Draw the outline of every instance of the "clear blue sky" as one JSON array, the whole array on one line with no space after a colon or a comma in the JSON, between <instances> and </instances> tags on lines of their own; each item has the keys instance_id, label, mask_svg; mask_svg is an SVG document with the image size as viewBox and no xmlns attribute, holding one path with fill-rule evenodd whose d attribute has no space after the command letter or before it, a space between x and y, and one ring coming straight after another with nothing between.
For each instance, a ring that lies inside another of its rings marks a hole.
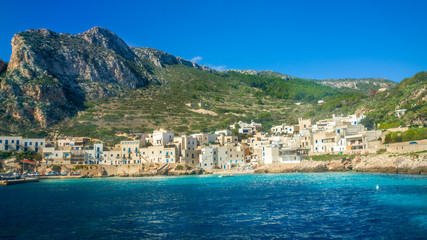
<instances>
[{"instance_id":1,"label":"clear blue sky","mask_svg":"<svg viewBox=\"0 0 427 240\"><path fill-rule=\"evenodd\" d=\"M0 58L9 61L11 53L10 41L15 33L33 28L46 28L54 31L77 34L95 26L105 27L113 31L130 45L156 48L184 58L197 60L201 64L212 66L221 69L239 69L272 70L300 77L321 79L328 78L339 78L384 77L395 81L399 81L418 72L427 70L427 1L393 0L376 1L372 0L343 0L331 1L325 0L307 1L303 0L281 1L183 1L129 1L125 0L115 1L86 1L0 0Z\"/></svg>"}]
</instances>

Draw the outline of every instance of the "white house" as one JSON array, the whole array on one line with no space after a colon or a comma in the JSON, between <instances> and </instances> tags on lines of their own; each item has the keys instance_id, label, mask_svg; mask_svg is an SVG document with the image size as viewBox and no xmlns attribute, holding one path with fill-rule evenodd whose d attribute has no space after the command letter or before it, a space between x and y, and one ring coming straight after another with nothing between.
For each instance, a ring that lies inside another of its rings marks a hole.
<instances>
[{"instance_id":1,"label":"white house","mask_svg":"<svg viewBox=\"0 0 427 240\"><path fill-rule=\"evenodd\" d=\"M169 144L173 142L174 140L174 134L175 133L166 131L166 130L161 129L153 132L152 138L153 140L152 144L156 146L160 146L160 145L164 146Z\"/></svg>"},{"instance_id":2,"label":"white house","mask_svg":"<svg viewBox=\"0 0 427 240\"><path fill-rule=\"evenodd\" d=\"M0 151L24 151L24 152L28 151L41 152L42 150L45 146L45 139L43 138L24 138L17 136L0 136Z\"/></svg>"}]
</instances>

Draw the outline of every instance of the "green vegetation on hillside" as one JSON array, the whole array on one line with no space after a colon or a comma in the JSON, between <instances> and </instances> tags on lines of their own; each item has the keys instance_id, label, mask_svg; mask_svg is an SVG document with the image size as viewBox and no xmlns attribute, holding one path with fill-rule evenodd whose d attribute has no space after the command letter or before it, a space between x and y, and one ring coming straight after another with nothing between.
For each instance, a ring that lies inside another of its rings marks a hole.
<instances>
[{"instance_id":1,"label":"green vegetation on hillside","mask_svg":"<svg viewBox=\"0 0 427 240\"><path fill-rule=\"evenodd\" d=\"M340 91L334 88L322 85L313 81L297 78L286 80L275 76L269 77L259 76L229 71L222 76L230 79L232 83L237 81L239 84L243 83L249 86L261 89L263 94L276 97L282 99L290 99L299 101L316 102L328 96L334 96L343 95Z\"/></svg>"},{"instance_id":2,"label":"green vegetation on hillside","mask_svg":"<svg viewBox=\"0 0 427 240\"><path fill-rule=\"evenodd\" d=\"M427 122L427 103L426 99L427 89L427 72L420 72L410 78L405 79L394 88L386 92L380 93L372 97L364 104L363 108L367 111L366 116L374 123L379 125L379 128L384 129L401 126L410 125L425 125ZM397 117L395 111L399 109L406 109L406 114L401 118Z\"/></svg>"},{"instance_id":3,"label":"green vegetation on hillside","mask_svg":"<svg viewBox=\"0 0 427 240\"><path fill-rule=\"evenodd\" d=\"M406 131L402 132L391 132L386 135L384 141L386 143L392 143L410 141L425 139L427 139L427 128L423 127L425 128L411 128Z\"/></svg>"}]
</instances>

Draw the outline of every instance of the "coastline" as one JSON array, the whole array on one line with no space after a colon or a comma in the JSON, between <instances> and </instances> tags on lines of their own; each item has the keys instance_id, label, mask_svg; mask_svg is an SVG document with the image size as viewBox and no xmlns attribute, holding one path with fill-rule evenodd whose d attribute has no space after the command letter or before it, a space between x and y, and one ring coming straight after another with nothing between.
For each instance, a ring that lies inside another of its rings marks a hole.
<instances>
[{"instance_id":1,"label":"coastline","mask_svg":"<svg viewBox=\"0 0 427 240\"><path fill-rule=\"evenodd\" d=\"M339 160L322 161L304 160L297 164L273 164L264 166L255 172L258 173L276 173L299 172L338 172L349 171L371 173L387 173L423 175L427 174L427 153L423 153L419 154L405 154L401 155L397 154L393 155L389 154L382 154L360 155L354 157L353 159L347 158Z\"/></svg>"},{"instance_id":2,"label":"coastline","mask_svg":"<svg viewBox=\"0 0 427 240\"><path fill-rule=\"evenodd\" d=\"M309 160L304 160L299 163L292 163L272 164L259 166L256 170L248 170L242 171L218 169L207 170L191 167L185 169L179 168L179 164L169 164L163 168L158 164L134 164L114 166L115 165L69 165L63 166L63 170L67 170L79 168L81 175L77 176L41 176L40 179L63 179L86 178L109 177L137 177L160 176L177 176L192 175L215 174L221 175L224 174L231 174L235 175L242 174L284 173L290 173L299 172L303 173L316 172L346 172L348 171L366 173L379 173L402 174L424 175L427 174L427 153L421 153L417 154L379 154L357 155L353 159L347 158L336 160L321 161ZM41 169L49 169L49 166L42 166Z\"/></svg>"}]
</instances>

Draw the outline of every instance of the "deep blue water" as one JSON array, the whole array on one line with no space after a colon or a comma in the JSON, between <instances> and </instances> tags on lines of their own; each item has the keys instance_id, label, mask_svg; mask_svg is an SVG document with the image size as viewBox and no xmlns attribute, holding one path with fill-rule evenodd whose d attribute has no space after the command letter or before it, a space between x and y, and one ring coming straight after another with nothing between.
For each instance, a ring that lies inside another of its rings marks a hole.
<instances>
[{"instance_id":1,"label":"deep blue water","mask_svg":"<svg viewBox=\"0 0 427 240\"><path fill-rule=\"evenodd\" d=\"M427 239L427 176L343 173L317 173L315 174L281 174L245 175L228 178L220 178L212 176L124 178L53 180L36 183L10 186L0 186L0 238L7 239L199 239L281 239L285 238L294 239L308 238L315 239Z\"/></svg>"}]
</instances>

